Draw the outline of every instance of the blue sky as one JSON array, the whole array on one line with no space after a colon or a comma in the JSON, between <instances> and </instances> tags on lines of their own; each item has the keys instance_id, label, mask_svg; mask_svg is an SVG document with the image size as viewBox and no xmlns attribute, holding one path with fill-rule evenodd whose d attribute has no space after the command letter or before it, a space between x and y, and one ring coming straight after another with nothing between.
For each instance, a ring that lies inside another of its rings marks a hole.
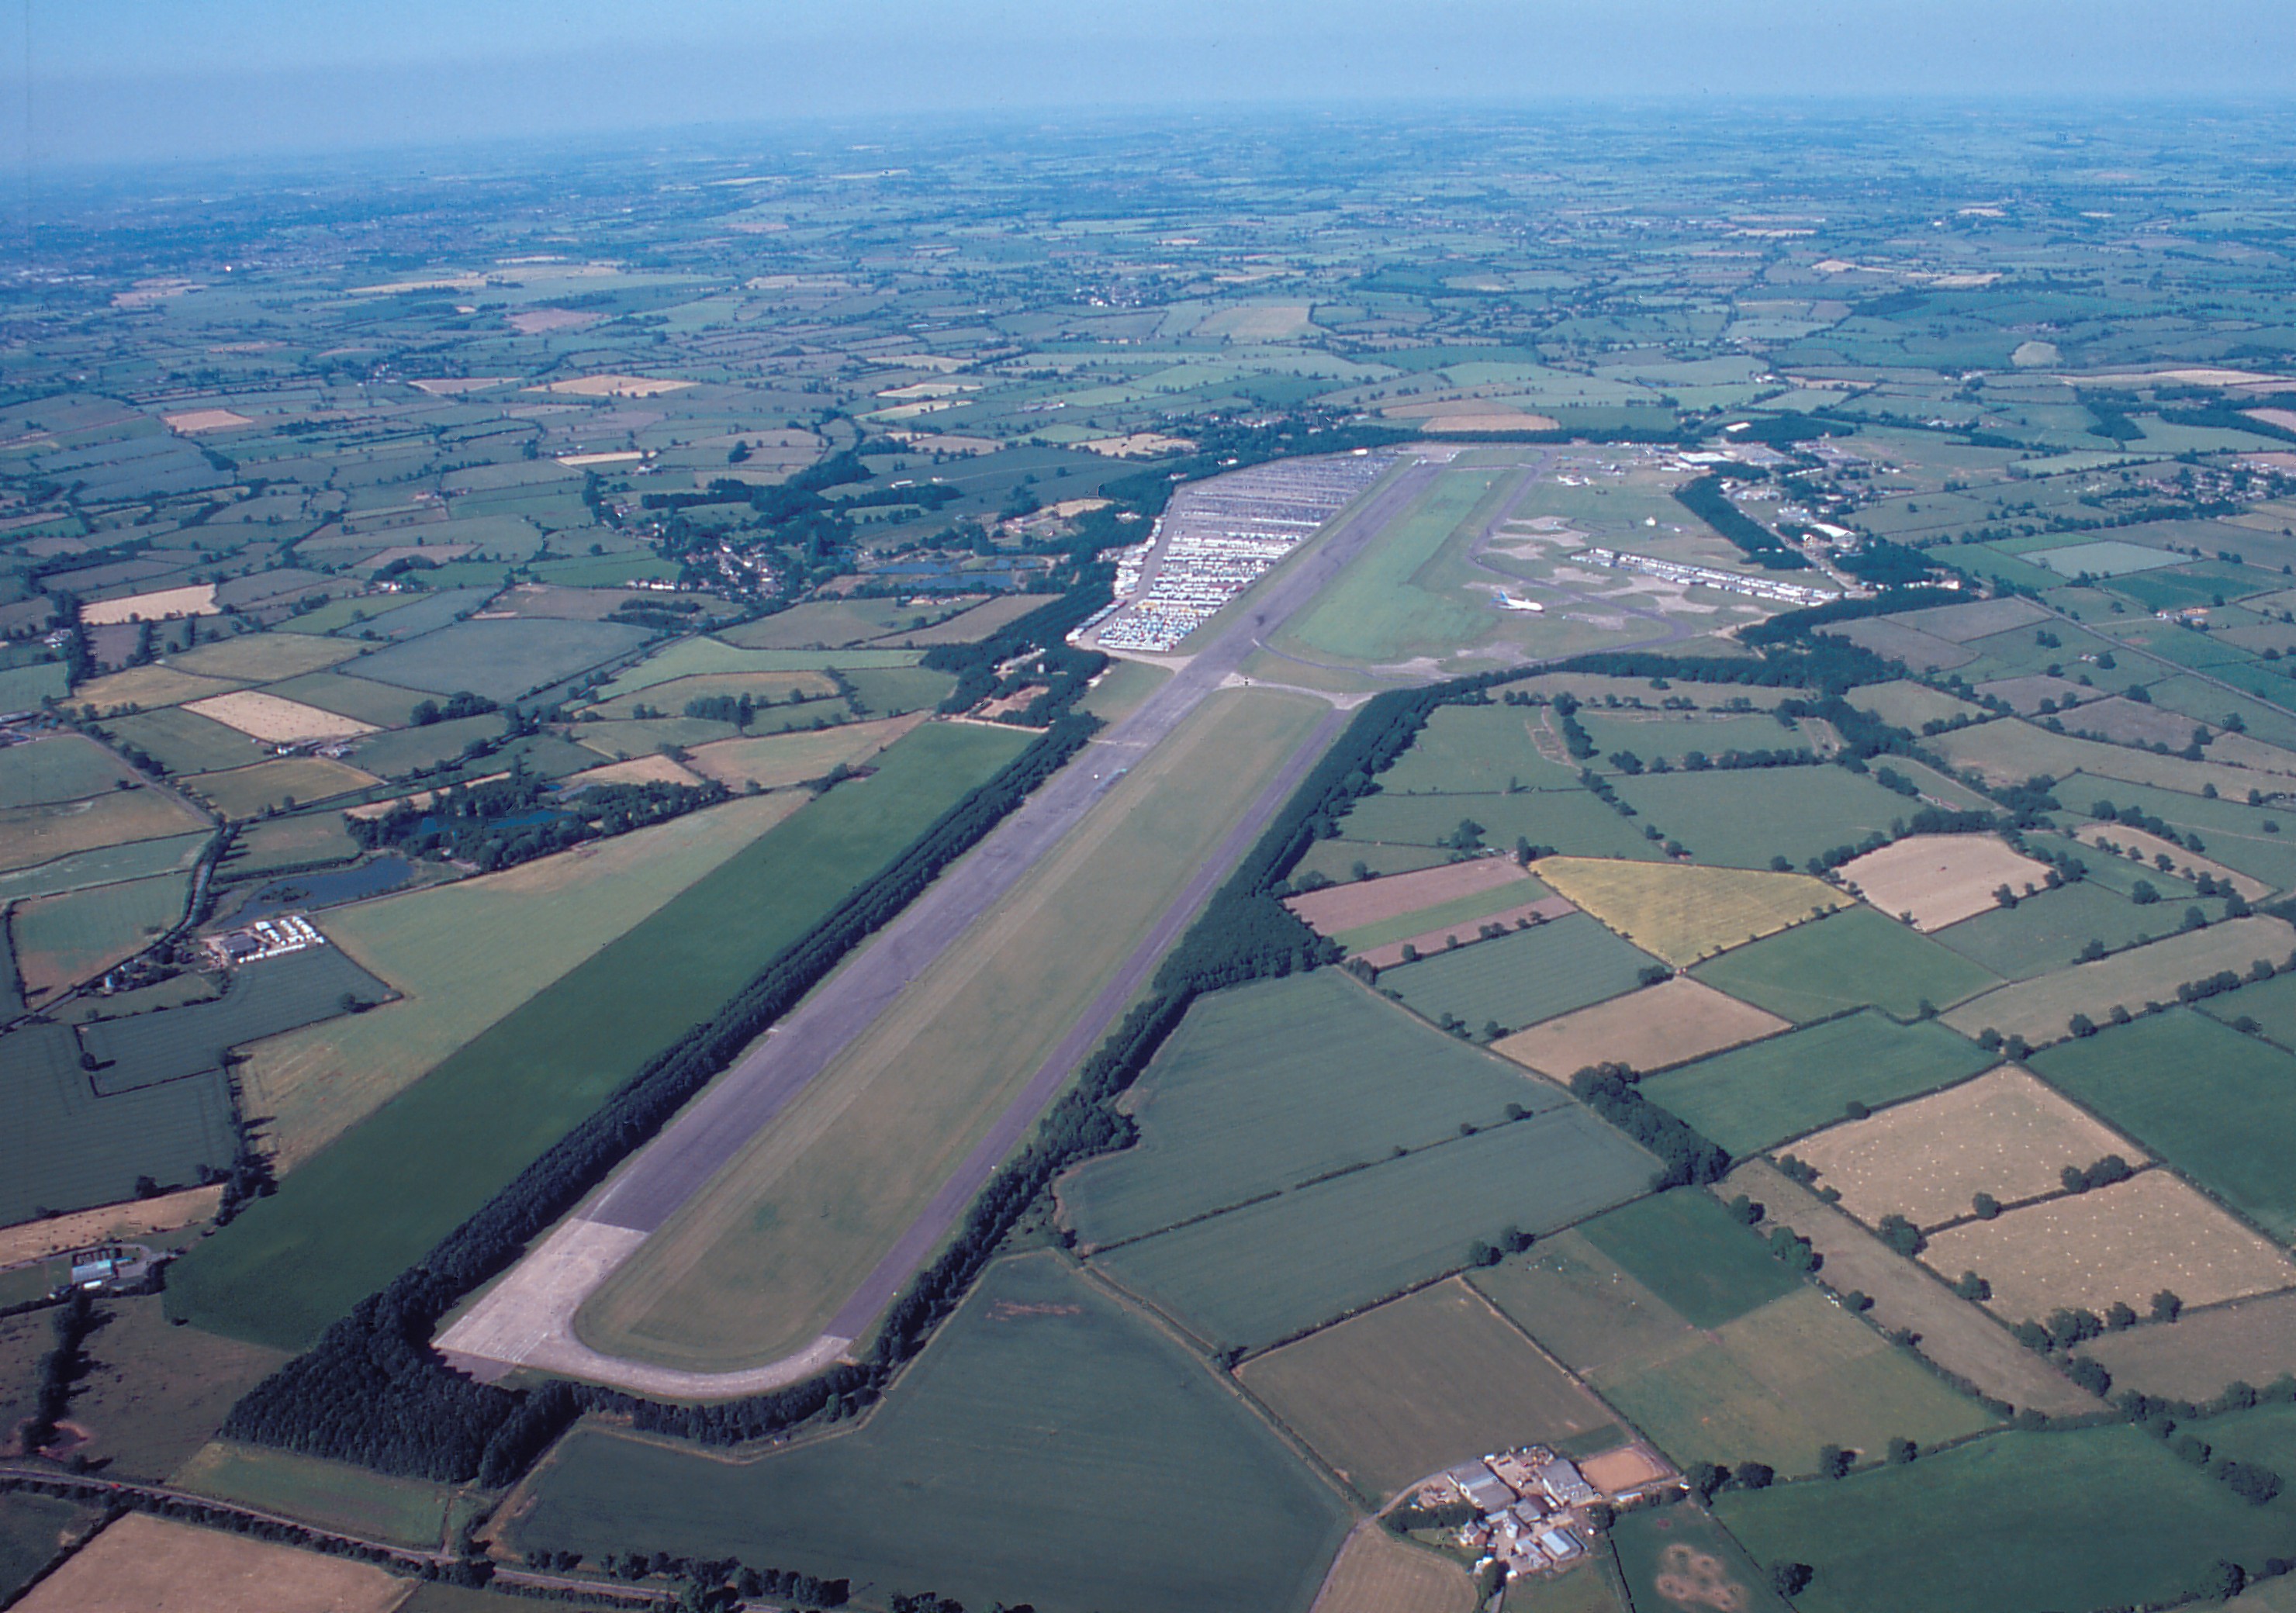
<instances>
[{"instance_id":1,"label":"blue sky","mask_svg":"<svg viewBox=\"0 0 2296 1613\"><path fill-rule=\"evenodd\" d=\"M2285 102L2296 89L2296 4L2288 0L0 0L0 153L40 163L141 161L624 131L800 117L1396 100L1530 103L1562 97L1800 95L2097 98L2225 96Z\"/></svg>"}]
</instances>

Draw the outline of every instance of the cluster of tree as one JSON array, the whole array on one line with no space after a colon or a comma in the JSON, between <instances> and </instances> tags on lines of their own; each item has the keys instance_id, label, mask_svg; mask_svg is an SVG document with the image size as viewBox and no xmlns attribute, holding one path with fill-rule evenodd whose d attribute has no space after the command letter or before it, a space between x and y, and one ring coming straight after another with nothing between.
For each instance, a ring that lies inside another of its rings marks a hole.
<instances>
[{"instance_id":1,"label":"cluster of tree","mask_svg":"<svg viewBox=\"0 0 2296 1613\"><path fill-rule=\"evenodd\" d=\"M1575 696L1564 692L1556 695L1552 703L1568 755L1572 760L1583 762L1592 758L1596 753L1597 748L1587 730L1577 720L1575 714L1580 705Z\"/></svg>"},{"instance_id":2,"label":"cluster of tree","mask_svg":"<svg viewBox=\"0 0 2296 1613\"><path fill-rule=\"evenodd\" d=\"M1107 666L1106 657L1067 644L1065 636L1112 598L1105 571L974 643L934 645L924 653L923 667L955 675L957 684L939 708L945 713L963 712L984 700L1013 692L1025 683L1043 683L1047 690L1020 716L1033 726L1071 704L1086 683ZM998 669L1023 656L1030 656L1030 665L1001 677Z\"/></svg>"},{"instance_id":3,"label":"cluster of tree","mask_svg":"<svg viewBox=\"0 0 2296 1613\"><path fill-rule=\"evenodd\" d=\"M410 718L411 725L418 727L428 726L442 721L455 720L491 713L498 708L496 701L466 691L452 693L443 703L425 698L414 708Z\"/></svg>"},{"instance_id":4,"label":"cluster of tree","mask_svg":"<svg viewBox=\"0 0 2296 1613\"><path fill-rule=\"evenodd\" d=\"M947 865L981 838L1087 741L1097 720L1074 715L1062 719L995 776L944 814L911 846L775 960L721 1011L654 1059L413 1267L328 1329L313 1348L266 1378L238 1403L225 1423L232 1437L446 1482L515 1472L557 1412L526 1413L522 1396L451 1373L427 1345L439 1318L461 1298L499 1272L818 981L858 942L892 918ZM624 1405L638 1422L706 1438L755 1438L874 1391L871 1373L847 1367L777 1395L704 1407L655 1406L578 1389L582 1403Z\"/></svg>"},{"instance_id":5,"label":"cluster of tree","mask_svg":"<svg viewBox=\"0 0 2296 1613\"><path fill-rule=\"evenodd\" d=\"M486 871L507 867L594 839L612 836L670 819L727 798L728 790L715 780L694 785L656 781L588 786L572 798L561 798L555 784L515 765L506 777L441 789L426 807L402 801L379 817L348 820L352 835L365 849L390 849L411 856L469 862Z\"/></svg>"},{"instance_id":6,"label":"cluster of tree","mask_svg":"<svg viewBox=\"0 0 2296 1613\"><path fill-rule=\"evenodd\" d=\"M1767 1488L1775 1481L1775 1470L1769 1465L1757 1462L1742 1462L1734 1467L1706 1462L1692 1462L1684 1471L1685 1483L1702 1502L1710 1502L1714 1495L1725 1489L1756 1491Z\"/></svg>"},{"instance_id":7,"label":"cluster of tree","mask_svg":"<svg viewBox=\"0 0 2296 1613\"><path fill-rule=\"evenodd\" d=\"M683 714L689 718L731 724L740 730L746 731L754 717L758 704L750 694L745 692L738 696L726 695L701 696L686 700Z\"/></svg>"},{"instance_id":8,"label":"cluster of tree","mask_svg":"<svg viewBox=\"0 0 2296 1613\"><path fill-rule=\"evenodd\" d=\"M1392 1534L1404 1535L1417 1531L1456 1529L1474 1521L1480 1514L1471 1503L1458 1501L1425 1507L1408 1502L1398 1505L1382 1517L1382 1522Z\"/></svg>"},{"instance_id":9,"label":"cluster of tree","mask_svg":"<svg viewBox=\"0 0 2296 1613\"><path fill-rule=\"evenodd\" d=\"M1809 563L1778 537L1748 516L1728 499L1724 490L1724 478L1710 473L1676 490L1675 499L1763 569L1778 570L1806 569Z\"/></svg>"},{"instance_id":10,"label":"cluster of tree","mask_svg":"<svg viewBox=\"0 0 2296 1613\"><path fill-rule=\"evenodd\" d=\"M1572 1075L1570 1085L1574 1095L1659 1159L1660 1166L1651 1180L1653 1191L1688 1183L1707 1183L1720 1180L1728 1167L1728 1154L1676 1116L1644 1097L1636 1086L1635 1072L1626 1066L1613 1063L1585 1068Z\"/></svg>"},{"instance_id":11,"label":"cluster of tree","mask_svg":"<svg viewBox=\"0 0 2296 1613\"><path fill-rule=\"evenodd\" d=\"M2125 1181L2133 1175L2132 1168L2125 1159L2116 1153L2110 1153L2086 1168L2068 1164L2061 1173L2061 1180L2065 1192L2078 1194Z\"/></svg>"},{"instance_id":12,"label":"cluster of tree","mask_svg":"<svg viewBox=\"0 0 2296 1613\"><path fill-rule=\"evenodd\" d=\"M43 1356L32 1416L22 1427L20 1442L27 1452L37 1452L53 1441L68 1407L72 1388L88 1367L84 1349L85 1341L105 1318L93 1305L86 1290L75 1288L67 1300L57 1308L52 1321L54 1344Z\"/></svg>"},{"instance_id":13,"label":"cluster of tree","mask_svg":"<svg viewBox=\"0 0 2296 1613\"><path fill-rule=\"evenodd\" d=\"M1906 1258L1915 1258L1927 1247L1927 1240L1920 1227L1901 1214L1892 1214L1883 1216L1876 1227L1876 1234L1886 1246Z\"/></svg>"},{"instance_id":14,"label":"cluster of tree","mask_svg":"<svg viewBox=\"0 0 2296 1613\"><path fill-rule=\"evenodd\" d=\"M1918 585L1930 579L1940 568L1939 562L1930 558L1924 551L1882 538L1867 536L1857 550L1837 555L1836 561L1841 569L1874 585L1886 589Z\"/></svg>"}]
</instances>

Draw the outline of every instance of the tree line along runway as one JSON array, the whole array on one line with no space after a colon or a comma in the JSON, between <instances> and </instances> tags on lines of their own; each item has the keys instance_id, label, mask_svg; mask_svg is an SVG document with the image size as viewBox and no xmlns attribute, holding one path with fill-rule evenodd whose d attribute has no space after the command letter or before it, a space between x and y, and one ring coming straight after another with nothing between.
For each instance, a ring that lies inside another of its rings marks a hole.
<instances>
[{"instance_id":1,"label":"tree line along runway","mask_svg":"<svg viewBox=\"0 0 2296 1613\"><path fill-rule=\"evenodd\" d=\"M759 1392L799 1380L839 1358L923 1263L1109 1028L1188 921L1339 733L1345 713L1330 709L1298 741L1115 968L1023 1086L992 1119L916 1216L881 1251L812 1342L763 1364L696 1371L594 1347L577 1334L576 1313L740 1158L860 1037L890 1016L901 1001L1021 880L1047 861L1127 776L1184 726L1276 627L1300 610L1424 491L1440 467L1422 463L1404 466L1244 595L1228 620L1211 623L1212 638L1134 712L1111 725L756 1044L438 1339L451 1363L485 1378L524 1364L644 1393L703 1398Z\"/></svg>"}]
</instances>

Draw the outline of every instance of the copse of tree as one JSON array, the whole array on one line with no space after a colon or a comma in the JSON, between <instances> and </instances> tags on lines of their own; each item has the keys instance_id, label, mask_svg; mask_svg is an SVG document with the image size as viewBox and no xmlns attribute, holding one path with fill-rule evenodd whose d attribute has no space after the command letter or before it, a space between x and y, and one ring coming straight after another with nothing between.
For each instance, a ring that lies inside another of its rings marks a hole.
<instances>
[{"instance_id":1,"label":"copse of tree","mask_svg":"<svg viewBox=\"0 0 2296 1613\"><path fill-rule=\"evenodd\" d=\"M421 701L413 708L410 718L411 725L418 727L431 725L441 721L455 720L490 713L499 708L497 703L490 699L465 691L450 694L444 703L427 699Z\"/></svg>"},{"instance_id":2,"label":"copse of tree","mask_svg":"<svg viewBox=\"0 0 2296 1613\"><path fill-rule=\"evenodd\" d=\"M1707 1183L1720 1180L1728 1168L1728 1154L1679 1118L1644 1098L1635 1085L1630 1071L1619 1065L1603 1065L1580 1069L1570 1079L1572 1094L1657 1157L1660 1164L1652 1179L1653 1191L1691 1183Z\"/></svg>"}]
</instances>

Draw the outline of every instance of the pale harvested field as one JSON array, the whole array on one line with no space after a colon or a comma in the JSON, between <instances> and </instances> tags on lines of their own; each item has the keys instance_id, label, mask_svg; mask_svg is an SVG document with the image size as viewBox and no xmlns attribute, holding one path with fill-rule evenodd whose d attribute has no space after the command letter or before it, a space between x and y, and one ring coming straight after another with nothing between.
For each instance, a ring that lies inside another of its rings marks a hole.
<instances>
[{"instance_id":1,"label":"pale harvested field","mask_svg":"<svg viewBox=\"0 0 2296 1613\"><path fill-rule=\"evenodd\" d=\"M575 788L586 784L616 784L656 782L698 787L703 780L668 756L653 755L591 768L568 776L562 782L563 787Z\"/></svg>"},{"instance_id":2,"label":"pale harvested field","mask_svg":"<svg viewBox=\"0 0 2296 1613\"><path fill-rule=\"evenodd\" d=\"M201 584L90 602L81 608L82 622L93 625L109 625L139 619L156 622L171 617L217 614L214 584Z\"/></svg>"},{"instance_id":3,"label":"pale harvested field","mask_svg":"<svg viewBox=\"0 0 2296 1613\"><path fill-rule=\"evenodd\" d=\"M1540 860L1533 872L1625 938L1678 968L1810 918L1815 910L1849 905L1852 898L1823 881L1806 875L1685 864L1561 856Z\"/></svg>"},{"instance_id":4,"label":"pale harvested field","mask_svg":"<svg viewBox=\"0 0 2296 1613\"><path fill-rule=\"evenodd\" d=\"M252 419L230 410L218 408L190 411L167 414L162 417L169 428L182 435L195 435L205 432L235 429L255 424Z\"/></svg>"},{"instance_id":5,"label":"pale harvested field","mask_svg":"<svg viewBox=\"0 0 2296 1613\"><path fill-rule=\"evenodd\" d=\"M1328 888L1287 899L1285 905L1321 935L1333 935L1528 879L1525 872L1508 857L1484 857Z\"/></svg>"},{"instance_id":6,"label":"pale harvested field","mask_svg":"<svg viewBox=\"0 0 2296 1613\"><path fill-rule=\"evenodd\" d=\"M1150 432L1141 432L1079 442L1075 446L1108 457L1127 458L1152 456L1191 450L1194 446L1193 440Z\"/></svg>"},{"instance_id":7,"label":"pale harvested field","mask_svg":"<svg viewBox=\"0 0 2296 1613\"><path fill-rule=\"evenodd\" d=\"M2116 823L2089 823L2076 830L2074 837L2083 844L2124 856L2132 850L2141 854L2137 859L2148 866L2158 866L2154 859L2163 853L2170 857L2175 871L2189 879L2204 872L2229 885L2251 903L2271 894L2273 887L2152 834Z\"/></svg>"},{"instance_id":8,"label":"pale harvested field","mask_svg":"<svg viewBox=\"0 0 2296 1613\"><path fill-rule=\"evenodd\" d=\"M922 711L868 723L847 725L823 731L716 741L691 749L687 765L695 772L738 789L754 782L762 789L777 789L824 776L840 764L858 767L928 717Z\"/></svg>"},{"instance_id":9,"label":"pale harvested field","mask_svg":"<svg viewBox=\"0 0 2296 1613\"><path fill-rule=\"evenodd\" d=\"M1839 1190L1841 1206L1870 1226L1896 1213L1927 1229L1971 1213L1973 1194L1983 1191L2005 1204L2060 1191L2063 1167L2087 1167L2112 1153L2138 1166L2151 1158L2141 1146L2097 1121L2030 1073L2005 1065L1975 1079L1857 1121L1845 1122L1794 1144L1795 1156L1819 1169L1821 1184Z\"/></svg>"},{"instance_id":10,"label":"pale harvested field","mask_svg":"<svg viewBox=\"0 0 2296 1613\"><path fill-rule=\"evenodd\" d=\"M136 1513L115 1520L14 1606L23 1613L387 1613L406 1600L416 1584L367 1564Z\"/></svg>"},{"instance_id":11,"label":"pale harvested field","mask_svg":"<svg viewBox=\"0 0 2296 1613\"><path fill-rule=\"evenodd\" d=\"M1404 962L1406 946L1413 947L1423 957L1447 949L1454 935L1464 946L1481 938L1481 927L1491 924L1510 931L1520 927L1522 921L1543 922L1563 917L1577 911L1566 898L1552 895L1499 912L1457 922L1398 941L1362 950L1354 955L1377 969L1385 969Z\"/></svg>"},{"instance_id":12,"label":"pale harvested field","mask_svg":"<svg viewBox=\"0 0 2296 1613\"><path fill-rule=\"evenodd\" d=\"M2286 962L2296 942L2296 929L2281 919L2252 916L2182 933L2095 962L1995 989L1948 1011L1941 1019L1951 1028L1972 1037L1989 1027L2005 1036L2017 1034L2036 1046L2066 1037L2070 1017L2082 1012L2102 1026L2115 1004L2136 1011L2150 1001L2174 1003L2177 987L2228 970L2244 975L2255 960L2268 959L2276 967ZM2172 912L2162 916L2164 930L2177 922Z\"/></svg>"},{"instance_id":13,"label":"pale harvested field","mask_svg":"<svg viewBox=\"0 0 2296 1613\"><path fill-rule=\"evenodd\" d=\"M1493 1044L1495 1051L1537 1071L1559 1079L1593 1064L1618 1061L1643 1073L1667 1068L1789 1028L1790 1022L1732 997L1685 974L1660 984L1543 1022Z\"/></svg>"},{"instance_id":14,"label":"pale harvested field","mask_svg":"<svg viewBox=\"0 0 2296 1613\"><path fill-rule=\"evenodd\" d=\"M2278 1293L2185 1314L2172 1325L2140 1327L2096 1339L2083 1347L2109 1369L2118 1385L2167 1397L2207 1401L2237 1380L2259 1387L2296 1371L2296 1293Z\"/></svg>"},{"instance_id":15,"label":"pale harvested field","mask_svg":"<svg viewBox=\"0 0 2296 1613\"><path fill-rule=\"evenodd\" d=\"M1477 1605L1472 1584L1462 1567L1431 1551L1396 1538L1374 1521L1365 1521L1349 1536L1314 1605L1311 1613L1467 1613Z\"/></svg>"},{"instance_id":16,"label":"pale harvested field","mask_svg":"<svg viewBox=\"0 0 2296 1613\"><path fill-rule=\"evenodd\" d=\"M357 904L330 915L329 937L351 957L404 994L397 1002L253 1044L240 1071L250 1110L273 1117L270 1136L281 1170L291 1167L532 995L638 923L804 804L801 795L784 793L731 802L491 875Z\"/></svg>"},{"instance_id":17,"label":"pale harvested field","mask_svg":"<svg viewBox=\"0 0 2296 1613\"><path fill-rule=\"evenodd\" d=\"M599 322L603 316L598 314L556 307L541 307L508 315L505 321L521 334L532 335L559 331L584 329Z\"/></svg>"},{"instance_id":18,"label":"pale harvested field","mask_svg":"<svg viewBox=\"0 0 2296 1613\"><path fill-rule=\"evenodd\" d=\"M1995 890L2005 883L2017 895L2042 887L2049 869L1989 835L1925 835L1908 837L1843 864L1840 872L1849 887L1882 912L1899 919L1910 914L1914 929L1931 932L1996 907Z\"/></svg>"},{"instance_id":19,"label":"pale harvested field","mask_svg":"<svg viewBox=\"0 0 2296 1613\"><path fill-rule=\"evenodd\" d=\"M1526 413L1499 412L1464 412L1432 415L1422 420L1421 431L1436 436L1446 432L1486 433L1554 430L1560 422L1551 416Z\"/></svg>"},{"instance_id":20,"label":"pale harvested field","mask_svg":"<svg viewBox=\"0 0 2296 1613\"><path fill-rule=\"evenodd\" d=\"M520 378L513 376L471 377L439 378L412 381L407 384L429 395L451 397L471 392L485 390L510 384Z\"/></svg>"},{"instance_id":21,"label":"pale harvested field","mask_svg":"<svg viewBox=\"0 0 2296 1613\"><path fill-rule=\"evenodd\" d=\"M600 397L650 397L697 385L694 381L606 373L548 383L526 389L572 396Z\"/></svg>"},{"instance_id":22,"label":"pale harvested field","mask_svg":"<svg viewBox=\"0 0 2296 1613\"><path fill-rule=\"evenodd\" d=\"M352 736L377 732L375 725L283 698L252 690L207 697L189 703L184 708L267 742L283 744Z\"/></svg>"},{"instance_id":23,"label":"pale harvested field","mask_svg":"<svg viewBox=\"0 0 2296 1613\"><path fill-rule=\"evenodd\" d=\"M2054 1415L2079 1415L2101 1411L2103 1404L2070 1382L2038 1356L2016 1342L2005 1328L1971 1304L1959 1299L1916 1263L1902 1258L1844 1213L1784 1176L1766 1161L1756 1159L1736 1168L1715 1191L1725 1199L1742 1191L1767 1208L1771 1222L1789 1225L1824 1257L1824 1279L1838 1291L1860 1290L1874 1299L1871 1318L1884 1330L1910 1329L1921 1335L1921 1352L1938 1365L1972 1382L1980 1392L2020 1408L2030 1406Z\"/></svg>"},{"instance_id":24,"label":"pale harvested field","mask_svg":"<svg viewBox=\"0 0 2296 1613\"><path fill-rule=\"evenodd\" d=\"M1990 1309L2006 1320L2040 1319L2059 1307L2078 1306L2101 1313L2118 1299L2144 1313L2152 1294L2167 1288L2195 1306L2285 1288L2296 1281L2296 1266L2283 1249L2249 1229L2171 1172L2155 1168L2111 1186L2005 1212L1994 1221L1975 1221L1936 1233L1922 1259L1948 1280L1973 1269L1993 1284Z\"/></svg>"},{"instance_id":25,"label":"pale harvested field","mask_svg":"<svg viewBox=\"0 0 2296 1613\"><path fill-rule=\"evenodd\" d=\"M23 1264L110 1240L133 1238L152 1232L171 1231L212 1216L219 1203L223 1186L215 1184L0 1228L0 1267Z\"/></svg>"}]
</instances>

